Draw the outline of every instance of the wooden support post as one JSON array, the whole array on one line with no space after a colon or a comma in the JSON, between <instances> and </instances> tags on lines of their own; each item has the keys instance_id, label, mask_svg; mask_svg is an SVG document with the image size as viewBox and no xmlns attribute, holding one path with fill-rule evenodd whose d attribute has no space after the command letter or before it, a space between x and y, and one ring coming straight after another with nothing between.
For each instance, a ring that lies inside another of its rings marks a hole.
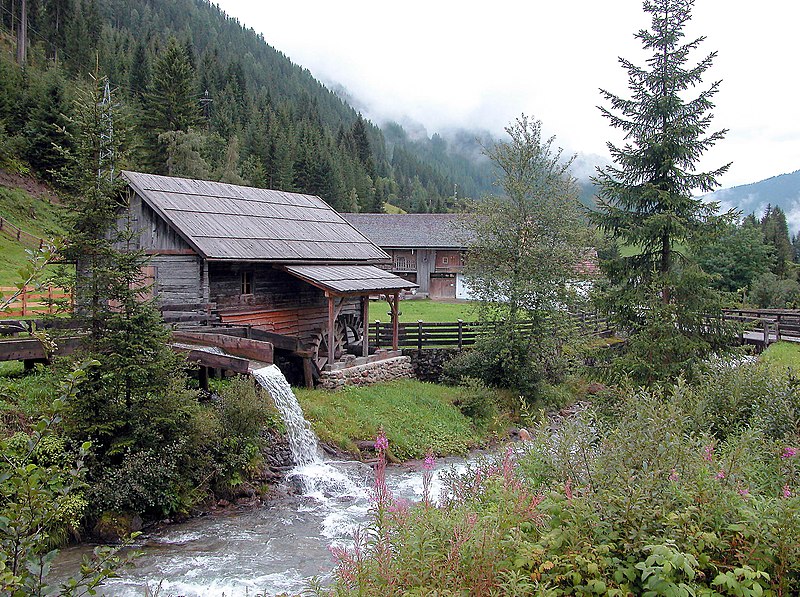
<instances>
[{"instance_id":1,"label":"wooden support post","mask_svg":"<svg viewBox=\"0 0 800 597\"><path fill-rule=\"evenodd\" d=\"M369 354L369 345L368 322L369 300L369 296L362 296L362 316L361 318L363 326L362 337L362 356L366 358Z\"/></svg>"},{"instance_id":2,"label":"wooden support post","mask_svg":"<svg viewBox=\"0 0 800 597\"><path fill-rule=\"evenodd\" d=\"M463 345L463 320L459 318L457 321L458 321L458 349L462 351Z\"/></svg>"},{"instance_id":3,"label":"wooden support post","mask_svg":"<svg viewBox=\"0 0 800 597\"><path fill-rule=\"evenodd\" d=\"M328 351L328 366L332 368L334 362L335 352L335 341L334 337L335 331L335 300L334 296L328 295L328 339L327 343Z\"/></svg>"},{"instance_id":4,"label":"wooden support post","mask_svg":"<svg viewBox=\"0 0 800 597\"><path fill-rule=\"evenodd\" d=\"M375 320L375 339L374 344L377 350L381 345L381 324L380 320Z\"/></svg>"},{"instance_id":5,"label":"wooden support post","mask_svg":"<svg viewBox=\"0 0 800 597\"><path fill-rule=\"evenodd\" d=\"M392 296L391 306L392 316L392 346L394 351L397 351L399 347L399 293L395 292Z\"/></svg>"},{"instance_id":6,"label":"wooden support post","mask_svg":"<svg viewBox=\"0 0 800 597\"><path fill-rule=\"evenodd\" d=\"M769 345L769 331L770 327L769 325L769 321L765 319L763 323L763 334L764 338L763 342L764 348L768 347Z\"/></svg>"},{"instance_id":7,"label":"wooden support post","mask_svg":"<svg viewBox=\"0 0 800 597\"><path fill-rule=\"evenodd\" d=\"M302 358L303 364L304 381L307 389L314 389L313 372L312 361L310 357L305 356Z\"/></svg>"},{"instance_id":8,"label":"wooden support post","mask_svg":"<svg viewBox=\"0 0 800 597\"><path fill-rule=\"evenodd\" d=\"M418 320L418 333L417 348L418 352L421 352L423 347L423 322L422 320Z\"/></svg>"},{"instance_id":9,"label":"wooden support post","mask_svg":"<svg viewBox=\"0 0 800 597\"><path fill-rule=\"evenodd\" d=\"M202 391L208 391L209 387L209 372L208 367L202 366L199 367L198 374L199 386Z\"/></svg>"}]
</instances>

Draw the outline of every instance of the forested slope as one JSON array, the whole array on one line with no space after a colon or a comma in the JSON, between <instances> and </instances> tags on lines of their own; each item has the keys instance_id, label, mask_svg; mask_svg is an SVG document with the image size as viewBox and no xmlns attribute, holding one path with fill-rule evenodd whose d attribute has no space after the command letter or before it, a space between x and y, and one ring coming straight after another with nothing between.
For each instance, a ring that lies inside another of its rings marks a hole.
<instances>
[{"instance_id":1,"label":"forested slope","mask_svg":"<svg viewBox=\"0 0 800 597\"><path fill-rule=\"evenodd\" d=\"M30 167L34 173L57 183L64 156L56 149L70 150L64 130L70 126L71 99L90 75L108 76L116 104L115 134L124 134L128 151L125 166L141 171L226 181L317 194L342 211L381 211L385 200L411 210L445 210L454 205L454 195L479 197L491 186L492 178L487 162L466 156L440 138L411 141L399 125L391 126L392 142L387 144L382 131L258 35L205 0L28 0L28 65L23 69L15 62L20 0L0 0L0 165L12 170Z\"/></svg>"}]
</instances>

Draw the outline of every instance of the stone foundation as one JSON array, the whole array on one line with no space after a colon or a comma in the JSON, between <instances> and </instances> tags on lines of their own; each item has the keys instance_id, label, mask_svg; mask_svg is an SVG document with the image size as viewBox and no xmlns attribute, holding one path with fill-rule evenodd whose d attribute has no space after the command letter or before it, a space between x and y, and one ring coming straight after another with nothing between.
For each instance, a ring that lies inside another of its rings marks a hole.
<instances>
[{"instance_id":1,"label":"stone foundation","mask_svg":"<svg viewBox=\"0 0 800 597\"><path fill-rule=\"evenodd\" d=\"M462 351L454 348L437 348L420 351L413 349L403 349L403 354L410 357L415 376L422 381L437 383L442 381L443 368L446 363Z\"/></svg>"},{"instance_id":2,"label":"stone foundation","mask_svg":"<svg viewBox=\"0 0 800 597\"><path fill-rule=\"evenodd\" d=\"M365 386L387 381L404 378L414 378L414 373L409 356L396 356L390 358L322 372L320 376L319 386L323 388L333 390L348 386Z\"/></svg>"}]
</instances>

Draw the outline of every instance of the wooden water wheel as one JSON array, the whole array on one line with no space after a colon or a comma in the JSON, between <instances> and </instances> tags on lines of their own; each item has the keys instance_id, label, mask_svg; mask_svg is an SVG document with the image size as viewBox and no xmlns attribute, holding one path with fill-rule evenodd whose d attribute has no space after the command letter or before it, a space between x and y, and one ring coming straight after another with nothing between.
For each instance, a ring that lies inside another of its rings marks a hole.
<instances>
[{"instance_id":1,"label":"wooden water wheel","mask_svg":"<svg viewBox=\"0 0 800 597\"><path fill-rule=\"evenodd\" d=\"M329 342L327 326L325 328L317 332L311 342L312 358L320 372L328 364L329 354ZM345 324L337 319L334 325L334 335L333 339L334 353L334 360L338 360L346 350L347 334Z\"/></svg>"},{"instance_id":2,"label":"wooden water wheel","mask_svg":"<svg viewBox=\"0 0 800 597\"><path fill-rule=\"evenodd\" d=\"M348 347L355 349L361 343L363 336L363 322L359 314L345 314L337 318L334 324L334 360L338 360L348 351ZM312 359L320 372L328 363L329 356L328 345L328 331L326 326L316 333L311 343Z\"/></svg>"},{"instance_id":3,"label":"wooden water wheel","mask_svg":"<svg viewBox=\"0 0 800 597\"><path fill-rule=\"evenodd\" d=\"M346 314L341 316L337 321L343 324L346 337L346 345L350 350L354 350L356 354L361 354L360 349L360 345L362 341L364 330L362 318L360 314Z\"/></svg>"}]
</instances>

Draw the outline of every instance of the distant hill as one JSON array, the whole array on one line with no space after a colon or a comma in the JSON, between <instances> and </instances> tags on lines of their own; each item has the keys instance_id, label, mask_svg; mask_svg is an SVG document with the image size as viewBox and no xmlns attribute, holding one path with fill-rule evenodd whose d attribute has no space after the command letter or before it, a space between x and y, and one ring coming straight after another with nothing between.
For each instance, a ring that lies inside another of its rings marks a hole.
<instances>
[{"instance_id":1,"label":"distant hill","mask_svg":"<svg viewBox=\"0 0 800 597\"><path fill-rule=\"evenodd\" d=\"M741 210L744 216L753 213L760 218L768 205L778 206L785 212L790 231L794 233L800 231L800 170L791 173L778 175L758 182L720 190L705 196L719 202L724 209L733 208Z\"/></svg>"}]
</instances>

